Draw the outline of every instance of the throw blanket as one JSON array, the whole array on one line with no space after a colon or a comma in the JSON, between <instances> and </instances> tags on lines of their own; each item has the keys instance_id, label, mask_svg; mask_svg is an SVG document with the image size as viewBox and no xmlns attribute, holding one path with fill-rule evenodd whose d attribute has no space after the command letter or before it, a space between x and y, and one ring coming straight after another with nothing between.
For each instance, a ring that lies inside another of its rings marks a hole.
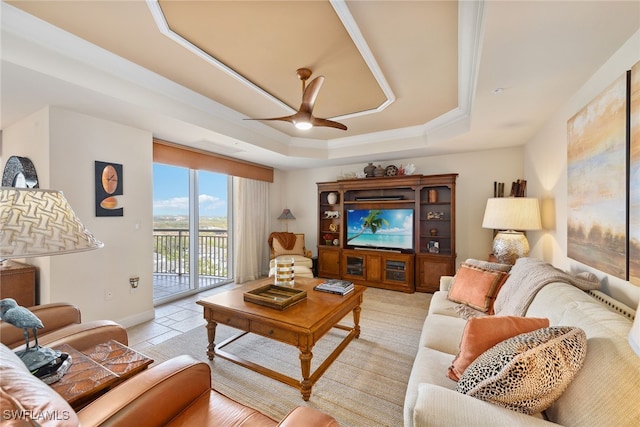
<instances>
[{"instance_id":1,"label":"throw blanket","mask_svg":"<svg viewBox=\"0 0 640 427\"><path fill-rule=\"evenodd\" d=\"M284 232L272 232L269 237L268 242L270 248L274 248L272 243L274 238L278 240L281 246L286 250L290 250L294 248L297 238L294 233Z\"/></svg>"},{"instance_id":2,"label":"throw blanket","mask_svg":"<svg viewBox=\"0 0 640 427\"><path fill-rule=\"evenodd\" d=\"M518 258L510 272L510 276L500 290L494 304L495 315L506 316L524 316L530 304L539 290L546 285L553 282L563 282L575 286L584 291L600 288L600 283L596 276L590 273L573 276L558 269L538 258Z\"/></svg>"}]
</instances>

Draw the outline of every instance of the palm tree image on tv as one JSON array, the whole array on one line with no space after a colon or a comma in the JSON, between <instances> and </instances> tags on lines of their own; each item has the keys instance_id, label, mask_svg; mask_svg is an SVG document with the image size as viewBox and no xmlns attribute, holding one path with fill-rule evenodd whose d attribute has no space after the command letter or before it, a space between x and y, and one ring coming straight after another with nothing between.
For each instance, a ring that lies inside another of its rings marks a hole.
<instances>
[{"instance_id":1,"label":"palm tree image on tv","mask_svg":"<svg viewBox=\"0 0 640 427\"><path fill-rule=\"evenodd\" d=\"M413 210L404 208L387 208L385 209L359 209L347 210L347 222L346 245L356 247L367 247L385 249L413 250Z\"/></svg>"},{"instance_id":2,"label":"palm tree image on tv","mask_svg":"<svg viewBox=\"0 0 640 427\"><path fill-rule=\"evenodd\" d=\"M350 237L348 237L347 242L348 242L360 236L369 230L374 234L384 225L388 226L389 222L384 218L381 217L382 212L379 210L370 210L368 215L362 219L361 230L356 234Z\"/></svg>"}]
</instances>

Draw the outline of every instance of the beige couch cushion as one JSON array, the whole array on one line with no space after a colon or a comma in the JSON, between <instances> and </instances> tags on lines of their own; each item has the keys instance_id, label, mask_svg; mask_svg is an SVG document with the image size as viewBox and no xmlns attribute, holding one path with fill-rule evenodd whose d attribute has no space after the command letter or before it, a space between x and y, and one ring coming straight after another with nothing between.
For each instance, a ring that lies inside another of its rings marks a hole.
<instances>
[{"instance_id":1,"label":"beige couch cushion","mask_svg":"<svg viewBox=\"0 0 640 427\"><path fill-rule=\"evenodd\" d=\"M453 356L449 353L445 353L425 347L419 347L407 386L407 391L405 395L404 410L404 418L405 426L410 425L413 415L413 411L417 398L419 385L423 383L427 383L446 388L455 391L456 383L448 378L445 373L447 368L450 364Z\"/></svg>"},{"instance_id":2,"label":"beige couch cushion","mask_svg":"<svg viewBox=\"0 0 640 427\"><path fill-rule=\"evenodd\" d=\"M506 427L525 426L529 427L538 426L553 426L554 424L544 420L540 413L532 416L513 411L457 392L452 390L427 383L421 383L419 387L412 421L414 426L435 426L439 427L466 426L479 426Z\"/></svg>"},{"instance_id":3,"label":"beige couch cushion","mask_svg":"<svg viewBox=\"0 0 640 427\"><path fill-rule=\"evenodd\" d=\"M464 319L448 316L434 314L427 317L424 322L419 343L420 347L427 347L451 355L450 361L451 363L458 352L461 338L466 322ZM442 333L442 331L447 331L447 333ZM443 371L443 376L447 373Z\"/></svg>"},{"instance_id":4,"label":"beige couch cushion","mask_svg":"<svg viewBox=\"0 0 640 427\"><path fill-rule=\"evenodd\" d=\"M549 318L552 325L564 325L581 327L586 333L588 350L582 369L562 395L546 412L547 416L556 423L568 426L637 426L640 419L640 407L637 396L640 389L640 357L634 353L628 343L628 335L632 321L610 310L590 296L574 287L559 283L553 283L540 290L528 310L527 316L544 316Z\"/></svg>"},{"instance_id":5,"label":"beige couch cushion","mask_svg":"<svg viewBox=\"0 0 640 427\"><path fill-rule=\"evenodd\" d=\"M433 294L429 307L429 315L436 314L448 316L457 318L461 317L456 313L456 306L460 304L451 301L447 299L447 291L438 291Z\"/></svg>"}]
</instances>

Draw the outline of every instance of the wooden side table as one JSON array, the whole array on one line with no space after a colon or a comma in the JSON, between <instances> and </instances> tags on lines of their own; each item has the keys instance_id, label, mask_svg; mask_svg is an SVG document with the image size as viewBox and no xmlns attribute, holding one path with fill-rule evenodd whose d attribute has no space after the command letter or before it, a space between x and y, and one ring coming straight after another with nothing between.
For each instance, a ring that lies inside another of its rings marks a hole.
<instances>
[{"instance_id":1,"label":"wooden side table","mask_svg":"<svg viewBox=\"0 0 640 427\"><path fill-rule=\"evenodd\" d=\"M36 305L36 270L35 266L19 263L11 260L7 260L0 264L0 299L7 298L14 298L18 304L25 307L31 307Z\"/></svg>"},{"instance_id":2,"label":"wooden side table","mask_svg":"<svg viewBox=\"0 0 640 427\"><path fill-rule=\"evenodd\" d=\"M66 344L55 348L72 356L72 365L65 375L58 381L50 385L59 394L77 411L112 388L145 369L151 364L153 360L114 340L109 341L95 346L83 353Z\"/></svg>"}]
</instances>

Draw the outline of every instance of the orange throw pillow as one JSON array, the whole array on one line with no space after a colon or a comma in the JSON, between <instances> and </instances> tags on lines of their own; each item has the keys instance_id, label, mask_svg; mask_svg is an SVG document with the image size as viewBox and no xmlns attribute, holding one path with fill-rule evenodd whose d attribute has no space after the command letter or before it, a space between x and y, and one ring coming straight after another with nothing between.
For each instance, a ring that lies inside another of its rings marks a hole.
<instances>
[{"instance_id":1,"label":"orange throw pillow","mask_svg":"<svg viewBox=\"0 0 640 427\"><path fill-rule=\"evenodd\" d=\"M518 335L549 327L549 320L545 318L533 318L510 316L488 316L486 317L470 318L467 323L464 329L460 345L460 350L453 363L448 370L448 377L457 382L466 369L476 358L489 349L503 341Z\"/></svg>"},{"instance_id":2,"label":"orange throw pillow","mask_svg":"<svg viewBox=\"0 0 640 427\"><path fill-rule=\"evenodd\" d=\"M448 294L448 299L454 302L464 304L470 307L488 314L493 314L493 304L500 289L509 276L506 272L494 270L490 270L463 263L457 272Z\"/></svg>"}]
</instances>

